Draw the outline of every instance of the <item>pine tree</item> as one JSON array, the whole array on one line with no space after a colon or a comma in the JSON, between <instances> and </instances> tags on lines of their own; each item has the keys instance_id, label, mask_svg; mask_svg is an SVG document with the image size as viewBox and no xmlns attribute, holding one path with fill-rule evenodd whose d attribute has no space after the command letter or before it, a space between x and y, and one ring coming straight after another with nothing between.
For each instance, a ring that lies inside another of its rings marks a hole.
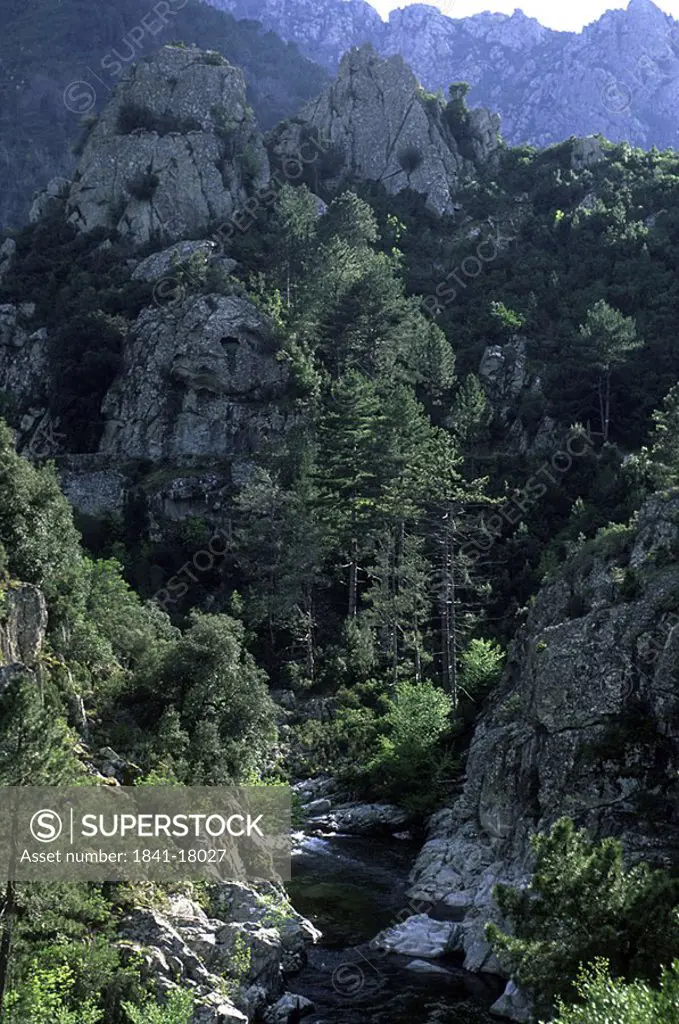
<instances>
[{"instance_id":1,"label":"pine tree","mask_svg":"<svg viewBox=\"0 0 679 1024\"><path fill-rule=\"evenodd\" d=\"M247 582L246 596L247 623L266 627L269 662L273 665L277 632L286 630L304 648L306 678L313 682L315 671L315 636L314 591L320 577L321 541L320 532L311 515L315 491L312 479L309 452L303 452L297 478L290 487L284 487L276 476L262 468L255 472L236 500L239 524L235 532L235 559Z\"/></svg>"},{"instance_id":2,"label":"pine tree","mask_svg":"<svg viewBox=\"0 0 679 1024\"><path fill-rule=\"evenodd\" d=\"M284 297L288 309L295 306L300 277L315 248L314 241L316 235L318 216L318 201L305 185L295 188L286 183L281 188L278 194L273 222L276 241L274 252L277 283Z\"/></svg>"},{"instance_id":3,"label":"pine tree","mask_svg":"<svg viewBox=\"0 0 679 1024\"><path fill-rule=\"evenodd\" d=\"M651 457L656 481L659 486L676 485L679 480L679 383L669 391L663 402L662 409L653 413L654 428L652 438Z\"/></svg>"},{"instance_id":4,"label":"pine tree","mask_svg":"<svg viewBox=\"0 0 679 1024\"><path fill-rule=\"evenodd\" d=\"M634 320L625 316L601 299L589 310L585 322L580 328L577 350L585 365L591 368L596 377L596 389L601 435L605 443L609 438L611 418L611 383L614 372L626 361L631 353L642 346L643 342L638 338Z\"/></svg>"},{"instance_id":5,"label":"pine tree","mask_svg":"<svg viewBox=\"0 0 679 1024\"><path fill-rule=\"evenodd\" d=\"M384 419L375 383L354 370L350 371L334 385L319 424L319 466L317 507L320 519L344 558L348 559L348 618L353 619L357 612L359 563L361 544L377 523L385 469L382 459L384 448L382 431Z\"/></svg>"}]
</instances>

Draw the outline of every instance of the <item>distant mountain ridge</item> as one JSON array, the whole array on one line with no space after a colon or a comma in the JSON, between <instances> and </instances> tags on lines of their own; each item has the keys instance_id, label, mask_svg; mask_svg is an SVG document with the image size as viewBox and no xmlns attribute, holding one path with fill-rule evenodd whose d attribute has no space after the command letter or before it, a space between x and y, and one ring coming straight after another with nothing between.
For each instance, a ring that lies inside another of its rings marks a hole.
<instances>
[{"instance_id":1,"label":"distant mountain ridge","mask_svg":"<svg viewBox=\"0 0 679 1024\"><path fill-rule=\"evenodd\" d=\"M304 54L334 71L345 51L369 41L381 55L401 54L427 89L445 91L451 82L465 80L473 86L469 102L500 112L505 139L513 144L549 145L568 137L599 133L614 141L628 141L636 146L665 148L679 146L679 22L664 13L650 0L632 0L626 10L609 11L580 33L558 32L544 27L518 10L511 15L485 13L462 19L449 18L434 7L418 4L392 12L387 23L365 0L210 0L216 6L240 18L257 19L284 39L295 42Z\"/></svg>"}]
</instances>

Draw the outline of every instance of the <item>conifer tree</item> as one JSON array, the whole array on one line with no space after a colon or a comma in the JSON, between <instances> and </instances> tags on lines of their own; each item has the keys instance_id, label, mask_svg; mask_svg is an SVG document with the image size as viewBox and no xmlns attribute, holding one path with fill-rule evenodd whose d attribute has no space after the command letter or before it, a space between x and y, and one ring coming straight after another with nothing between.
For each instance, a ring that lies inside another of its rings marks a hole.
<instances>
[{"instance_id":1,"label":"conifer tree","mask_svg":"<svg viewBox=\"0 0 679 1024\"><path fill-rule=\"evenodd\" d=\"M627 317L601 299L588 311L585 323L580 328L577 350L585 365L591 369L596 379L596 391L599 414L600 432L605 443L609 438L611 419L611 385L613 374L628 358L631 353L642 346L643 342L638 338L634 319Z\"/></svg>"}]
</instances>

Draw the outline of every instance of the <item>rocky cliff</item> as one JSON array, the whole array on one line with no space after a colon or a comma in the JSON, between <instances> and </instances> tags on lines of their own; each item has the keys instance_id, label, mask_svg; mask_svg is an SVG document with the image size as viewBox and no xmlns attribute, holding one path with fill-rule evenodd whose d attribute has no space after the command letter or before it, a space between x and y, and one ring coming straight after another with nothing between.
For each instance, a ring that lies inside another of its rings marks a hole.
<instances>
[{"instance_id":1,"label":"rocky cliff","mask_svg":"<svg viewBox=\"0 0 679 1024\"><path fill-rule=\"evenodd\" d=\"M492 891L498 881L521 884L530 876L529 836L566 814L597 837L619 836L631 861L641 859L664 865L675 862L679 845L679 688L677 678L679 637L679 494L675 491L650 498L631 526L610 528L574 552L566 564L547 578L531 605L526 622L511 647L504 678L476 728L467 759L464 791L452 806L436 815L411 877L411 898L435 904L435 916L460 920L447 934L447 943L464 951L466 968L495 972L499 967L482 934L486 921L498 918ZM511 987L498 1008L521 1020L528 1019L526 1009ZM422 940L428 936L426 919L416 922ZM400 938L394 934L385 940L393 946Z\"/></svg>"},{"instance_id":2,"label":"rocky cliff","mask_svg":"<svg viewBox=\"0 0 679 1024\"><path fill-rule=\"evenodd\" d=\"M70 178L76 163L75 153L87 119L104 107L124 71L174 39L218 51L244 72L248 99L262 129L271 129L282 117L293 115L306 100L318 94L327 79L327 71L301 56L295 48L253 22L237 22L228 14L196 0L173 0L153 6L139 0L86 0L55 4L50 0L35 0L29 5L10 2L0 6L0 63L4 69L0 86L0 177L4 183L0 198L0 226L18 228L27 220L32 194L57 175Z\"/></svg>"},{"instance_id":3,"label":"rocky cliff","mask_svg":"<svg viewBox=\"0 0 679 1024\"><path fill-rule=\"evenodd\" d=\"M552 144L568 137L600 133L614 141L628 141L641 147L677 145L675 114L679 76L679 24L648 0L631 0L627 11L610 11L579 34L551 31L517 9L512 16L486 13L467 18L450 18L432 6L416 4L392 12L386 24L366 0L211 0L215 5L241 18L256 18L284 38L296 42L304 53L334 70L347 49L370 42L381 55L401 54L427 89L446 91L450 83L463 80L472 84L471 102L500 112L505 138L512 143Z\"/></svg>"},{"instance_id":4,"label":"rocky cliff","mask_svg":"<svg viewBox=\"0 0 679 1024\"><path fill-rule=\"evenodd\" d=\"M3 586L0 590L0 695L11 681L18 677L32 677L44 643L47 625L47 609L44 597L38 589L32 585L13 582Z\"/></svg>"},{"instance_id":5,"label":"rocky cliff","mask_svg":"<svg viewBox=\"0 0 679 1024\"><path fill-rule=\"evenodd\" d=\"M168 459L189 456L220 456L245 458L259 449L268 430L283 429L281 417L275 424L269 407L282 400L286 376L280 363L275 362L269 324L249 301L239 297L209 296L189 298L174 310L170 318L159 317L157 308L144 309L133 328L126 345L123 370L104 401L105 430L100 449L102 454L126 458Z\"/></svg>"},{"instance_id":6,"label":"rocky cliff","mask_svg":"<svg viewBox=\"0 0 679 1024\"><path fill-rule=\"evenodd\" d=\"M427 99L415 76L398 55L383 59L368 45L350 51L342 60L336 81L315 101L307 105L293 123L276 132L275 148L279 153L292 155L301 150L304 132L312 129L329 142L329 153L335 162L325 165L325 177L338 184L347 179L357 178L381 183L391 195L408 188L426 195L428 207L436 214L453 213L455 206L454 197L460 183L473 177L480 166L487 165L499 148L499 117L484 110L472 111L468 124L456 123L446 117L446 107L433 98Z\"/></svg>"},{"instance_id":7,"label":"rocky cliff","mask_svg":"<svg viewBox=\"0 0 679 1024\"><path fill-rule=\"evenodd\" d=\"M452 122L445 104L426 97L400 56L382 59L368 46L352 52L343 61L337 81L292 121L285 121L268 139L269 153L252 119L242 75L216 53L169 45L129 69L90 132L72 181L56 181L34 201L33 221L51 217L76 229L83 241L124 262L133 281L146 282L153 300L125 329L115 375L101 400L100 441L96 450L67 441L49 417L46 400L55 354L46 323L31 304L0 306L0 390L11 397L23 449L38 457L59 455L64 489L77 508L89 515L121 512L131 488L141 486L154 521L224 511L226 499L246 480L260 451L280 443L291 422L285 365L279 360L270 322L245 296L237 279L225 280L236 264L202 233L230 226L239 213L267 191L273 161L300 153L308 136L322 139L323 151L313 170L331 187L356 178L382 183L390 194L409 188L424 194L433 213L453 212L458 191L499 153L498 118L483 111L472 111L463 123ZM223 294L198 294L207 267L220 270ZM6 251L1 267L12 266L13 250ZM140 482L139 463L148 467Z\"/></svg>"},{"instance_id":8,"label":"rocky cliff","mask_svg":"<svg viewBox=\"0 0 679 1024\"><path fill-rule=\"evenodd\" d=\"M225 222L248 197L247 187L260 187L268 182L268 163L263 143L247 105L243 74L230 66L220 55L167 45L151 62L143 61L133 67L121 83L90 134L67 197L67 216L80 230L90 231L98 227L113 228L139 246L152 240L173 241L205 232L209 224Z\"/></svg>"}]
</instances>

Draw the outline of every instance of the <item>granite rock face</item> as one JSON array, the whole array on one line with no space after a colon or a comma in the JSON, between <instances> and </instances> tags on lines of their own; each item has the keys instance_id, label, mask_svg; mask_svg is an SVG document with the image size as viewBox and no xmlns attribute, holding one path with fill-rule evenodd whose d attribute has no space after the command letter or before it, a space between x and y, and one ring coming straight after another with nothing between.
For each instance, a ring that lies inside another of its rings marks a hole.
<instances>
[{"instance_id":1,"label":"granite rock face","mask_svg":"<svg viewBox=\"0 0 679 1024\"><path fill-rule=\"evenodd\" d=\"M0 392L5 392L12 395L14 400L20 407L44 393L48 372L47 333L43 328L33 329L32 324L35 308L33 303L23 303L18 306L10 304L0 305Z\"/></svg>"},{"instance_id":2,"label":"granite rock face","mask_svg":"<svg viewBox=\"0 0 679 1024\"><path fill-rule=\"evenodd\" d=\"M70 221L83 231L116 228L121 236L140 246L157 239L172 242L202 234L212 222L223 223L248 199L249 190L267 184L270 172L264 145L246 101L244 76L217 54L167 45L149 60L142 60L128 71L92 129L68 193L66 210Z\"/></svg>"},{"instance_id":3,"label":"granite rock face","mask_svg":"<svg viewBox=\"0 0 679 1024\"><path fill-rule=\"evenodd\" d=\"M271 1020L287 1019L276 1015L276 1009L295 998L283 992L285 977L300 969L305 963L307 945L316 941L321 934L292 909L281 890L272 885L266 895L251 887L235 883L219 883L213 894L214 905L206 909L187 896L170 895L167 909L138 908L129 913L121 927L122 946L129 954L143 957L146 975L154 982L159 995L172 991L178 984L193 991L196 1004L191 1024L215 1024L219 1022L260 1020L267 1006L271 1004ZM238 977L233 976L235 954L242 956L242 950L248 950L247 963ZM232 980L230 999L224 995L224 975Z\"/></svg>"},{"instance_id":4,"label":"granite rock face","mask_svg":"<svg viewBox=\"0 0 679 1024\"><path fill-rule=\"evenodd\" d=\"M186 456L226 456L247 461L268 438L285 429L285 418L276 403L282 396L286 378L284 367L276 360L268 322L248 300L235 296L191 296L164 313L151 306L140 314L126 342L123 371L107 395L102 408L106 425L100 448L101 454L123 458L145 458L156 460Z\"/></svg>"},{"instance_id":5,"label":"granite rock face","mask_svg":"<svg viewBox=\"0 0 679 1024\"><path fill-rule=\"evenodd\" d=\"M338 182L354 176L382 184L391 195L408 188L426 195L428 207L437 215L454 211L454 194L460 182L474 176L477 164L485 163L499 148L499 118L485 111L475 111L470 121L468 153L463 157L460 145L443 117L443 103L427 100L414 75L398 55L381 59L370 45L349 51L342 61L336 81L314 102L307 105L296 120L277 137L276 147L280 153L298 154L303 146L303 132L312 129L331 144L334 166L326 171L326 176Z\"/></svg>"},{"instance_id":6,"label":"granite rock face","mask_svg":"<svg viewBox=\"0 0 679 1024\"><path fill-rule=\"evenodd\" d=\"M47 627L47 610L43 593L36 587L29 584L21 584L4 589L2 593L2 615L0 625L0 665L14 664L34 665L42 649Z\"/></svg>"},{"instance_id":7,"label":"granite rock face","mask_svg":"<svg viewBox=\"0 0 679 1024\"><path fill-rule=\"evenodd\" d=\"M631 0L627 9L610 11L578 33L550 31L518 9L510 16L488 12L465 18L449 17L436 7L417 3L391 12L386 23L365 0L211 0L212 4L241 18L256 18L285 39L296 42L304 54L335 71L348 49L370 43L382 56L401 55L427 89L446 92L451 82L466 81L472 85L471 102L501 113L504 137L512 144L550 145L570 137L596 134L646 148L677 146L676 108L679 91L679 24L649 0Z\"/></svg>"},{"instance_id":8,"label":"granite rock face","mask_svg":"<svg viewBox=\"0 0 679 1024\"><path fill-rule=\"evenodd\" d=\"M0 594L0 696L14 680L35 679L35 668L44 643L47 625L47 606L42 592L33 585L21 583L4 587Z\"/></svg>"},{"instance_id":9,"label":"granite rock face","mask_svg":"<svg viewBox=\"0 0 679 1024\"><path fill-rule=\"evenodd\" d=\"M679 693L676 676L679 651L679 491L650 498L630 528L613 531L584 545L543 584L510 650L503 681L477 725L467 758L465 788L455 803L432 818L428 838L412 871L410 897L433 904L439 916L460 918L460 942L467 970L503 973L484 939L484 924L500 917L492 893L497 882L525 885L531 877L530 834L547 829L558 818L567 814L596 837L619 836L630 861L643 859L663 866L675 861L679 847ZM515 1020L526 1020L526 1004L514 989L506 992L501 1007Z\"/></svg>"}]
</instances>

